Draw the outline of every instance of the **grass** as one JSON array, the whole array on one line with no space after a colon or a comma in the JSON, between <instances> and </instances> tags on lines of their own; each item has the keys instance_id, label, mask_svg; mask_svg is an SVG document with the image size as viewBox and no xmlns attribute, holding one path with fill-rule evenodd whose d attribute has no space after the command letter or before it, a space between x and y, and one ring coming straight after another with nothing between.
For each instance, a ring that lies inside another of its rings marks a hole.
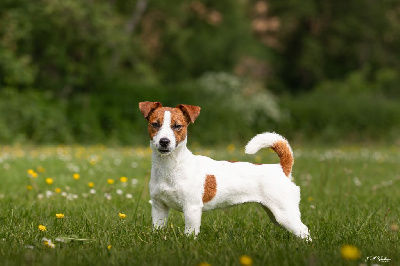
<instances>
[{"instance_id":1,"label":"grass","mask_svg":"<svg viewBox=\"0 0 400 266\"><path fill-rule=\"evenodd\" d=\"M201 232L197 240L183 235L184 222L182 213L171 211L168 229L152 232L148 185L151 163L151 151L147 148L107 148L102 146L86 147L77 146L35 147L1 146L0 151L1 184L0 189L0 256L2 265L198 265L205 262L214 265L240 265L239 256L246 255L252 259L254 265L342 265L377 264L398 265L400 261L399 230L400 194L400 153L397 149L384 147L304 148L294 147L296 160L293 175L302 192L301 210L303 222L310 227L313 243L305 242L271 223L261 207L256 204L249 204L203 213ZM216 159L233 160L242 160L273 163L278 161L276 155L267 150L254 157L243 154L242 150L232 146L211 150L192 149L196 153L210 156ZM354 260L347 260L341 256L341 248L345 245L354 246L361 254ZM43 238L49 239L56 244L54 248L45 246ZM28 172L29 168L39 175L34 179ZM46 232L39 231L39 225L46 225ZM48 176L54 180L52 184L45 183ZM79 180L73 178L73 173L79 173ZM58 213L64 214L64 218L55 218ZM120 177L127 177L127 182L121 182ZM120 218L119 213L126 214L126 218ZM95 187L89 187L88 182L93 182ZM108 179L114 180L113 184L108 183Z\"/></svg>"}]
</instances>

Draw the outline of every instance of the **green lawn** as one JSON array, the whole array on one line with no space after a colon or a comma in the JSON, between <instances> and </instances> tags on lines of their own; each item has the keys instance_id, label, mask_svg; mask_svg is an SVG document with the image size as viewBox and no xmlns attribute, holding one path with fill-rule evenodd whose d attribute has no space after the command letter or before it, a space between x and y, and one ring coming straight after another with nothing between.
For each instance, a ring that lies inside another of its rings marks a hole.
<instances>
[{"instance_id":1,"label":"green lawn","mask_svg":"<svg viewBox=\"0 0 400 266\"><path fill-rule=\"evenodd\" d=\"M148 185L151 163L151 151L147 148L120 148L68 146L50 147L0 147L0 265L198 265L205 262L214 265L239 265L239 258L243 255L249 256L255 265L358 265L363 264L400 265L399 231L400 221L400 152L395 148L375 147L307 148L294 145L295 161L293 175L302 192L301 210L303 222L309 227L314 242L308 243L273 225L261 207L256 204L246 204L203 214L201 232L197 240L183 236L184 221L181 212L171 212L168 229L152 232ZM194 148L193 152L224 160L244 160L258 162L275 163L279 160L274 153L265 150L256 156L244 155L243 150L231 145L213 150ZM361 253L355 261L345 260L340 253L343 245L352 245ZM55 247L46 246L43 238L50 239ZM46 231L39 231L39 225L45 225ZM46 178L51 178L54 183L46 184ZM73 173L79 173L79 179L73 179ZM56 214L64 214L64 218L56 218ZM119 213L125 214L127 218L120 218ZM93 181L93 188L87 185Z\"/></svg>"}]
</instances>

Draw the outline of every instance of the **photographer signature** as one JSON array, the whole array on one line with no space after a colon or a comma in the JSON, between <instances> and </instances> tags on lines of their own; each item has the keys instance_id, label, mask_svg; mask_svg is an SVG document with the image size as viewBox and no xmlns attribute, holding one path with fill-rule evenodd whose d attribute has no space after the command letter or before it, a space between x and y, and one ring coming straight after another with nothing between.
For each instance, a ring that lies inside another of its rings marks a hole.
<instances>
[{"instance_id":1,"label":"photographer signature","mask_svg":"<svg viewBox=\"0 0 400 266\"><path fill-rule=\"evenodd\" d=\"M382 256L368 256L365 260L365 262L372 261L376 261L386 263L386 262L390 262L391 260L392 259Z\"/></svg>"}]
</instances>

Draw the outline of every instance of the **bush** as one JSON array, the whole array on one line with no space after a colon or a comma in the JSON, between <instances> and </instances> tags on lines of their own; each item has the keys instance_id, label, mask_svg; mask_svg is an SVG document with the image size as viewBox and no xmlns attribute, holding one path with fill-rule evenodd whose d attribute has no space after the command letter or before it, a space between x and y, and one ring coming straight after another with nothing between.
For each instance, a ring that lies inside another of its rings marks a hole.
<instances>
[{"instance_id":1,"label":"bush","mask_svg":"<svg viewBox=\"0 0 400 266\"><path fill-rule=\"evenodd\" d=\"M14 89L7 88L0 91L0 142L6 143L26 141L31 141L37 143L62 143L69 142L73 140L70 130L68 119L66 115L66 104L53 98L50 94L37 92L32 90L21 93Z\"/></svg>"},{"instance_id":2,"label":"bush","mask_svg":"<svg viewBox=\"0 0 400 266\"><path fill-rule=\"evenodd\" d=\"M285 133L289 137L299 139L303 141L342 142L355 141L353 142L374 141L382 141L397 140L400 127L400 107L397 101L373 94L365 95L348 95L336 92L324 92L319 91L295 97L288 97L281 99L282 107L288 114L288 118L280 124L275 125L278 130Z\"/></svg>"}]
</instances>

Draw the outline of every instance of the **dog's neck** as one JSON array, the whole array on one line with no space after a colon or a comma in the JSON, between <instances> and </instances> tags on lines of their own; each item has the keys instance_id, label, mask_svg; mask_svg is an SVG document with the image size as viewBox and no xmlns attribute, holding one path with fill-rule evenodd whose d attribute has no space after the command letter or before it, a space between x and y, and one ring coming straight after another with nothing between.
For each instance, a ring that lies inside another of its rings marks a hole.
<instances>
[{"instance_id":1,"label":"dog's neck","mask_svg":"<svg viewBox=\"0 0 400 266\"><path fill-rule=\"evenodd\" d=\"M169 176L181 171L178 170L185 167L185 161L193 155L186 145L187 141L186 139L176 147L173 151L168 154L162 154L153 147L152 148L153 152L152 157L153 164L152 165L154 171L156 171L158 176L162 175L163 176Z\"/></svg>"}]
</instances>

